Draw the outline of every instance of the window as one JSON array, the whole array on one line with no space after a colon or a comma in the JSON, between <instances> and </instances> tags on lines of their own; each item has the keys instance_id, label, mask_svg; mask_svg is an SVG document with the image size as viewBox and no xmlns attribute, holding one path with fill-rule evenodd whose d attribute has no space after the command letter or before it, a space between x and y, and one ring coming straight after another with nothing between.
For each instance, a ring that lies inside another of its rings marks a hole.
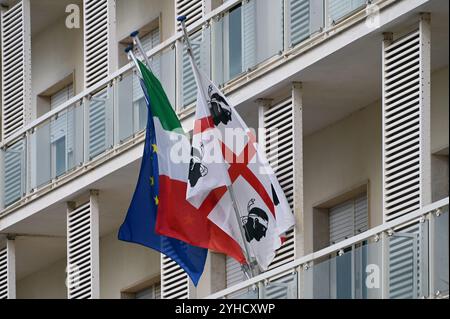
<instances>
[{"instance_id":1,"label":"window","mask_svg":"<svg viewBox=\"0 0 450 319\"><path fill-rule=\"evenodd\" d=\"M160 283L158 283L153 285L148 288L138 291L135 295L135 299L161 299L161 288Z\"/></svg>"},{"instance_id":2,"label":"window","mask_svg":"<svg viewBox=\"0 0 450 319\"><path fill-rule=\"evenodd\" d=\"M51 168L52 172L52 176L56 177L61 175L67 171L68 163L72 154L72 146L67 144L67 135L69 130L68 125L73 122L73 121L67 117L73 116L73 114L64 113L51 122L50 130L52 162ZM73 84L70 84L50 96L50 108L53 109L68 101L69 99L73 97Z\"/></svg>"},{"instance_id":3,"label":"window","mask_svg":"<svg viewBox=\"0 0 450 319\"><path fill-rule=\"evenodd\" d=\"M133 132L137 132L142 130L146 127L147 119L147 108L146 104L139 80L135 73L133 76L133 124L134 122ZM161 43L161 39L159 25L159 19L154 21L139 29L139 38L142 44L144 51L147 52ZM124 52L124 48L133 42L131 38L128 37L119 42L119 44L121 66L129 62ZM157 56L150 59L152 72L160 79L161 67L160 56ZM138 58L142 59L138 49L139 48L135 48L135 53Z\"/></svg>"},{"instance_id":4,"label":"window","mask_svg":"<svg viewBox=\"0 0 450 319\"><path fill-rule=\"evenodd\" d=\"M368 229L367 195L363 193L363 195L332 207L329 210L329 231L330 245L352 237Z\"/></svg>"},{"instance_id":5,"label":"window","mask_svg":"<svg viewBox=\"0 0 450 319\"><path fill-rule=\"evenodd\" d=\"M161 284L159 280L159 276L158 276L151 279L143 281L143 282L135 285L122 291L121 294L122 299L161 299Z\"/></svg>"}]
</instances>

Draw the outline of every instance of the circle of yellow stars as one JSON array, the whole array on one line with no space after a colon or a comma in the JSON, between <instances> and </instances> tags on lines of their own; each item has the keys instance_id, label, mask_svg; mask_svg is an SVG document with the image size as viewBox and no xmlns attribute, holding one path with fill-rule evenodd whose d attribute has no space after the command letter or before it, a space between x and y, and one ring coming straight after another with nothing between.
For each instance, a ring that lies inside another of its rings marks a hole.
<instances>
[{"instance_id":1,"label":"circle of yellow stars","mask_svg":"<svg viewBox=\"0 0 450 319\"><path fill-rule=\"evenodd\" d=\"M154 154L157 154L158 150L158 148L156 144L153 144L151 145L152 149L151 159L153 159ZM150 184L152 188L155 184L155 178L154 176L150 176ZM158 206L159 204L159 200L158 196L155 196L154 199L155 205Z\"/></svg>"}]
</instances>

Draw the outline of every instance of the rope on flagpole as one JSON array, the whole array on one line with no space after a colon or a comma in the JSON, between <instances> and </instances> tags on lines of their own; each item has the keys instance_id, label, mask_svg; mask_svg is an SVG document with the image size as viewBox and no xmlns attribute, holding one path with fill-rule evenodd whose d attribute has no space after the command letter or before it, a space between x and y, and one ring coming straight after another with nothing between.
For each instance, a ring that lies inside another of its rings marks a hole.
<instances>
[{"instance_id":1,"label":"rope on flagpole","mask_svg":"<svg viewBox=\"0 0 450 319\"><path fill-rule=\"evenodd\" d=\"M250 253L250 248L248 243L247 243L245 234L247 231L243 226L241 220L241 216L240 212L232 185L226 187L230 195L234 210L236 219L241 235L242 240L244 245L244 254L248 265L242 265L242 270L249 279L255 276L254 272L252 259ZM179 16L177 19L181 25L187 47L187 52L193 64L196 64L190 40L187 31L185 22L186 24L187 16ZM203 96L202 88L199 87L199 89Z\"/></svg>"}]
</instances>

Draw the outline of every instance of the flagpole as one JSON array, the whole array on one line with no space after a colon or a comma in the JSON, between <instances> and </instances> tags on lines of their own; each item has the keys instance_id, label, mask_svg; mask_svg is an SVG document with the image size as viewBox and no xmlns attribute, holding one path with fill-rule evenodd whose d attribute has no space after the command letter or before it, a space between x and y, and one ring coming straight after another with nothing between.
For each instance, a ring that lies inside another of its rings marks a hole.
<instances>
[{"instance_id":1,"label":"flagpole","mask_svg":"<svg viewBox=\"0 0 450 319\"><path fill-rule=\"evenodd\" d=\"M131 33L130 36L133 40L133 42L137 47L144 60L147 67L151 70L151 66L150 63L151 63L145 51L138 35L139 35L139 31L135 31Z\"/></svg>"},{"instance_id":2,"label":"flagpole","mask_svg":"<svg viewBox=\"0 0 450 319\"><path fill-rule=\"evenodd\" d=\"M226 187L230 195L233 206L233 209L235 213L236 220L238 224L244 246L244 253L247 261L247 265L242 265L242 269L245 274L249 279L255 275L254 272L251 255L250 254L250 248L245 235L246 231L243 226L241 220L241 216L239 208L232 185ZM187 46L187 51L190 58L193 64L196 64L191 44L187 31L185 23L188 17L184 16L179 16L177 19L181 24L182 29ZM202 88L198 88L206 101Z\"/></svg>"},{"instance_id":3,"label":"flagpole","mask_svg":"<svg viewBox=\"0 0 450 319\"><path fill-rule=\"evenodd\" d=\"M131 45L130 45L125 48L125 52L127 53L129 59L133 61L135 65L139 76L142 78L142 74L136 57L134 54L133 50L133 46Z\"/></svg>"}]
</instances>

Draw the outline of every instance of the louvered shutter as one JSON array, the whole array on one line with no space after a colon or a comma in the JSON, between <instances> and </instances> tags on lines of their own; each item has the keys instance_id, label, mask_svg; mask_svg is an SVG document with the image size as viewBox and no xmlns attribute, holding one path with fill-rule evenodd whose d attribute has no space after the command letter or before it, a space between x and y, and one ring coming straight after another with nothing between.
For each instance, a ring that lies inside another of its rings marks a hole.
<instances>
[{"instance_id":1,"label":"louvered shutter","mask_svg":"<svg viewBox=\"0 0 450 319\"><path fill-rule=\"evenodd\" d=\"M367 199L366 194L333 207L329 211L329 230L330 244L334 244L354 236L368 229L368 220Z\"/></svg>"},{"instance_id":2,"label":"louvered shutter","mask_svg":"<svg viewBox=\"0 0 450 319\"><path fill-rule=\"evenodd\" d=\"M89 136L89 141L88 145L89 157L92 158L100 154L112 146L112 114L111 116L112 108L112 90L109 86L94 94L90 99L88 105L88 120L89 126L88 130Z\"/></svg>"},{"instance_id":3,"label":"louvered shutter","mask_svg":"<svg viewBox=\"0 0 450 319\"><path fill-rule=\"evenodd\" d=\"M162 254L161 257L161 299L189 299L189 280L188 276L182 268L174 261L173 261L168 257Z\"/></svg>"},{"instance_id":4,"label":"louvered shutter","mask_svg":"<svg viewBox=\"0 0 450 319\"><path fill-rule=\"evenodd\" d=\"M176 0L176 17L183 16L187 16L186 27L191 25L203 17L205 12L205 0ZM179 32L181 28L180 23L176 20L176 27Z\"/></svg>"},{"instance_id":5,"label":"louvered shutter","mask_svg":"<svg viewBox=\"0 0 450 319\"><path fill-rule=\"evenodd\" d=\"M116 67L115 58L113 54L112 45L115 41L114 37L115 31L115 7L114 0L84 0L84 64L85 88L89 88L96 83L106 78Z\"/></svg>"},{"instance_id":6,"label":"louvered shutter","mask_svg":"<svg viewBox=\"0 0 450 319\"><path fill-rule=\"evenodd\" d=\"M304 40L314 33L320 31L323 26L323 8L322 3L314 0L289 0L289 11L288 15L289 23L289 31L290 47Z\"/></svg>"},{"instance_id":7,"label":"louvered shutter","mask_svg":"<svg viewBox=\"0 0 450 319\"><path fill-rule=\"evenodd\" d=\"M0 299L7 299L8 297L8 260L7 247L0 249Z\"/></svg>"},{"instance_id":8,"label":"louvered shutter","mask_svg":"<svg viewBox=\"0 0 450 319\"><path fill-rule=\"evenodd\" d=\"M73 120L69 114L69 119L67 113L63 113L56 119L52 121L51 126L51 142L53 143L57 140L67 135L67 130L70 129L66 126L71 122L73 126ZM58 106L63 104L73 97L73 86L72 84L57 92L50 97L50 104L52 110Z\"/></svg>"},{"instance_id":9,"label":"louvered shutter","mask_svg":"<svg viewBox=\"0 0 450 319\"><path fill-rule=\"evenodd\" d=\"M429 78L429 37L423 32L417 30L390 43L385 42L383 53L383 182L383 204L385 220L390 220L416 210L429 202L431 193L429 180L430 172L430 132L429 121L430 117L429 94L430 83Z\"/></svg>"},{"instance_id":10,"label":"louvered shutter","mask_svg":"<svg viewBox=\"0 0 450 319\"><path fill-rule=\"evenodd\" d=\"M206 28L200 31L199 31L190 37L195 61L206 74L209 74L210 69L209 44L210 32L209 28ZM188 106L196 100L197 94L197 88L189 57L187 53L185 47L183 50L182 66L183 64L182 79L182 94L183 106Z\"/></svg>"},{"instance_id":11,"label":"louvered shutter","mask_svg":"<svg viewBox=\"0 0 450 319\"><path fill-rule=\"evenodd\" d=\"M310 36L310 0L289 0L290 9L289 13L290 31L290 37L292 46L297 43Z\"/></svg>"},{"instance_id":12,"label":"louvered shutter","mask_svg":"<svg viewBox=\"0 0 450 319\"><path fill-rule=\"evenodd\" d=\"M25 123L31 119L31 55L30 14L30 5L29 0L22 0L7 11L2 11L1 16L1 69L2 73L1 77L2 89L2 112L1 116L2 138L6 138L23 127Z\"/></svg>"},{"instance_id":13,"label":"louvered shutter","mask_svg":"<svg viewBox=\"0 0 450 319\"><path fill-rule=\"evenodd\" d=\"M3 171L4 177L3 175L4 203L5 207L13 203L21 198L25 192L25 148L25 144L24 140L20 140L11 146L3 152L3 158L4 164Z\"/></svg>"},{"instance_id":14,"label":"louvered shutter","mask_svg":"<svg viewBox=\"0 0 450 319\"><path fill-rule=\"evenodd\" d=\"M275 172L281 187L285 194L292 210L294 209L294 176L293 172L294 162L294 139L293 141L294 132L293 117L294 113L292 100L285 101L265 109L263 116L263 126L266 133L263 146L268 160ZM294 260L295 256L295 231L291 230L287 234L286 240L283 245L278 251L269 269L272 269Z\"/></svg>"},{"instance_id":15,"label":"louvered shutter","mask_svg":"<svg viewBox=\"0 0 450 319\"><path fill-rule=\"evenodd\" d=\"M242 67L245 72L250 68L256 65L257 61L257 52L256 23L256 0L249 0L251 1L244 2L242 6L242 51Z\"/></svg>"},{"instance_id":16,"label":"louvered shutter","mask_svg":"<svg viewBox=\"0 0 450 319\"><path fill-rule=\"evenodd\" d=\"M98 220L98 208L95 195L91 195L91 201L74 209L68 209L67 222L67 273L68 299L90 299L99 298L99 265L98 261L99 243Z\"/></svg>"},{"instance_id":17,"label":"louvered shutter","mask_svg":"<svg viewBox=\"0 0 450 319\"><path fill-rule=\"evenodd\" d=\"M421 296L423 291L427 291L427 281L426 276L423 272L422 261L427 258L426 253L426 248L422 246L425 244L423 237L423 223L416 223L398 230L389 238L388 250L389 249L388 261L389 291L389 298L394 299L415 299Z\"/></svg>"},{"instance_id":18,"label":"louvered shutter","mask_svg":"<svg viewBox=\"0 0 450 319\"><path fill-rule=\"evenodd\" d=\"M328 0L328 9L330 21L331 23L336 22L356 10L367 4L367 0Z\"/></svg>"}]
</instances>

